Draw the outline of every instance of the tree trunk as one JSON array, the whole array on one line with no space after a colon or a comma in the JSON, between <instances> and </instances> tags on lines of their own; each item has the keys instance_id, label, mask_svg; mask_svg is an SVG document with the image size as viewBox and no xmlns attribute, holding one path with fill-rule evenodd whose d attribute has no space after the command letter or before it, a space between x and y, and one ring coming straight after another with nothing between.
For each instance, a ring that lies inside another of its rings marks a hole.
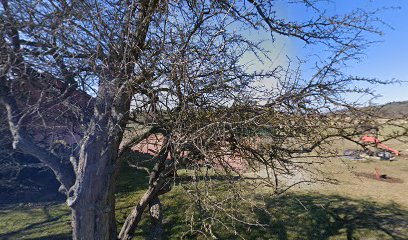
<instances>
[{"instance_id":1,"label":"tree trunk","mask_svg":"<svg viewBox=\"0 0 408 240\"><path fill-rule=\"evenodd\" d=\"M129 101L123 100L124 104L113 107L111 113L103 102L100 106L97 103L94 117L90 124L81 144L75 184L69 193L67 204L72 208L72 215L73 239L100 240L117 239L116 223L115 216L115 184L119 169L118 156L119 146L123 136L123 130L126 124L128 116L126 112L129 108ZM105 101L109 103L114 101Z\"/></svg>"},{"instance_id":2,"label":"tree trunk","mask_svg":"<svg viewBox=\"0 0 408 240\"><path fill-rule=\"evenodd\" d=\"M48 153L46 149L30 147L36 142L24 138L24 129L22 129L21 124L25 125L24 118L25 114L21 115L14 109L8 109L9 124L12 131L14 147L38 157L44 163L53 170L57 178L61 183L67 195L67 204L72 210L73 239L97 240L112 239L117 239L115 215L115 181L119 164L117 160L119 147L128 118L131 97L134 93L134 65L138 62L139 56L144 47L147 34L152 17L160 1L156 0L145 0L126 5L123 15L126 19L123 23L137 22L137 28L135 32L128 26L123 26L123 31L119 37L132 35L132 39L119 39L121 46L98 59L105 63L103 67L93 70L98 79L98 95L92 99L94 110L90 122L86 122L86 132L82 140L78 162L72 160L73 166L63 166L57 157ZM9 107L6 96L12 93L8 86L12 82L18 82L23 83L27 81L38 82L40 78L44 81L44 90L48 88L50 73L45 78L39 71L30 67L30 63L25 63L24 52L21 51L18 24L14 24L13 14L8 5L8 1L4 0L1 4L7 13L6 31L1 31L1 47L12 45L9 49L2 49L3 54L10 63L10 76L14 75L12 79L8 77L9 73L1 75L0 101ZM46 105L37 104L43 108L56 106L70 97L72 92L68 92L60 97L52 95L45 97L41 103ZM3 32L10 35L11 43L7 45ZM96 35L105 33L95 31ZM53 101L46 101L49 96ZM91 3L90 7L97 7ZM121 49L120 53L116 49ZM14 104L16 109L18 104ZM35 110L40 112L40 108ZM130 50L121 52L126 49Z\"/></svg>"},{"instance_id":3,"label":"tree trunk","mask_svg":"<svg viewBox=\"0 0 408 240\"><path fill-rule=\"evenodd\" d=\"M143 196L140 200L139 202L132 210L125 221L124 225L123 225L118 237L121 240L129 240L133 237L134 232L140 221L143 213L145 209L149 203L154 197L155 192L156 192L154 188L150 187Z\"/></svg>"},{"instance_id":4,"label":"tree trunk","mask_svg":"<svg viewBox=\"0 0 408 240\"><path fill-rule=\"evenodd\" d=\"M117 234L115 216L115 200L114 196L115 190L115 181L118 169L116 159L118 144L113 140L109 141L109 136L104 136L100 131L96 131L91 135L95 137L89 137L82 146L81 150L76 182L72 190L72 196L69 196L68 203L72 210L73 239L84 239L89 240L96 239L100 240L107 239L116 239Z\"/></svg>"},{"instance_id":5,"label":"tree trunk","mask_svg":"<svg viewBox=\"0 0 408 240\"><path fill-rule=\"evenodd\" d=\"M157 196L151 200L149 204L150 212L150 213L152 224L149 237L149 240L160 240L162 239L163 229L163 222L162 205L159 198Z\"/></svg>"},{"instance_id":6,"label":"tree trunk","mask_svg":"<svg viewBox=\"0 0 408 240\"><path fill-rule=\"evenodd\" d=\"M101 201L97 201L96 203L88 198L89 199L81 199L81 201L72 208L72 219L73 239L80 239L89 240L95 239L102 240L106 239L112 240L116 239L116 228L114 208L114 201L107 200Z\"/></svg>"},{"instance_id":7,"label":"tree trunk","mask_svg":"<svg viewBox=\"0 0 408 240\"><path fill-rule=\"evenodd\" d=\"M133 234L141 219L143 212L149 203L155 210L158 206L156 204L161 204L157 196L170 190L166 183L168 183L166 174L162 175L165 168L165 162L168 155L169 147L162 147L159 153L159 161L155 165L154 169L150 174L149 185L148 189L140 200L138 204L134 207L132 211L128 216L119 234L118 238L122 240L129 240L132 238ZM163 146L167 145L168 138L166 136L164 141ZM157 218L161 221L161 217ZM160 207L158 208L159 212L160 212ZM156 210L153 212L156 213Z\"/></svg>"}]
</instances>

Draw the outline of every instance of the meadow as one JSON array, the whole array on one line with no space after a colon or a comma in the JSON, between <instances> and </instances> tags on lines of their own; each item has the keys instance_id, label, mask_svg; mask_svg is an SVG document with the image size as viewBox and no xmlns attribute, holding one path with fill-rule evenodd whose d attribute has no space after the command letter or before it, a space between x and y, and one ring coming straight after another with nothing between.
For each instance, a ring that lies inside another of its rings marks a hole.
<instances>
[{"instance_id":1,"label":"meadow","mask_svg":"<svg viewBox=\"0 0 408 240\"><path fill-rule=\"evenodd\" d=\"M337 239L371 239L408 239L408 144L393 140L386 143L402 152L394 161L383 161L374 159L352 160L340 157L327 158L318 168L329 177L336 180L335 184L321 183L298 185L279 197L268 197L262 188L253 193L259 197L271 214L266 214L262 211L254 212L257 219L263 226L250 228L243 226L237 225L238 235L234 231L221 230L214 234L220 239ZM70 211L62 202L49 202L47 203L17 204L0 207L0 239L70 239ZM175 185L171 191L161 197L164 207L164 213L165 239L201 239L200 235L189 233L189 220L185 212L191 204L180 186ZM147 175L124 166L119 179L116 196L117 202L116 210L117 220L120 227L130 210L146 190L147 186ZM149 218L146 214L142 221L134 239L144 239L149 229ZM349 142L343 141L337 141L334 146L339 152L356 146ZM387 179L379 180L375 178L375 169L387 175ZM248 211L244 206L239 211Z\"/></svg>"}]
</instances>

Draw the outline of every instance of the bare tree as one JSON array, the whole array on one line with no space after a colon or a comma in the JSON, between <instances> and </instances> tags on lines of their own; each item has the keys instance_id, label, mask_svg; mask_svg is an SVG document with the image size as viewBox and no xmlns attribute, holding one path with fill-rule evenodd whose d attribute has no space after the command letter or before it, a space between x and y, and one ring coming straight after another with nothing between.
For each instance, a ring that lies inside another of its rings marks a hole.
<instances>
[{"instance_id":1,"label":"bare tree","mask_svg":"<svg viewBox=\"0 0 408 240\"><path fill-rule=\"evenodd\" d=\"M17 150L35 156L53 170L57 178L61 183L61 188L67 195L67 204L72 210L72 219L73 235L75 239L116 239L116 226L114 214L114 195L115 177L117 173L117 152L127 120L133 83L141 80L134 75L133 67L145 45L145 40L150 23L159 6L159 1L145 1L117 2L112 4L108 1L93 2L89 1L16 1L10 2L6 0L2 2L1 27L2 64L1 85L1 101L8 114L8 125L13 137L13 147ZM85 124L78 155L72 155L70 161L61 161L60 157L49 151L46 146L41 146L27 133L27 129L33 122L29 120L33 115L41 114L49 108L66 102L71 98L76 98L72 93L80 85L86 88L95 89L94 106L92 115L83 117L89 119ZM33 101L22 101L16 98L26 97L28 92L20 91L22 85L29 86L36 86L40 93ZM53 86L55 81L62 81L64 86L61 90Z\"/></svg>"},{"instance_id":2,"label":"bare tree","mask_svg":"<svg viewBox=\"0 0 408 240\"><path fill-rule=\"evenodd\" d=\"M127 218L119 235L120 239L130 239L150 201L159 202L159 196L169 191L169 182L180 182L176 171L180 169L188 169L192 175L184 186L198 208L202 223L200 233L212 235L210 226L223 221L216 218L222 212L234 221L257 226L255 221L243 220L234 209L237 202L256 203L243 192L263 186L272 187L276 193L282 193L294 185L306 182L324 181L309 166L321 162L322 158L337 155L330 147L331 140L342 138L353 140L363 132L357 127L371 122L370 113L361 111L358 105L347 101L344 97L348 93L373 94L372 90L356 88L354 84L361 82L387 84L382 81L345 75L340 68L350 60L356 59L364 48L363 34L379 32L368 24L370 14L357 11L339 20L322 15L313 5L307 5L318 13L317 19L304 24L279 22L273 15L267 15L269 4L254 2L247 8L239 4L196 2L192 7L188 3L169 4L170 12L181 18L171 17L163 21L156 48L140 61L147 61L139 67L151 77L142 85L142 89L134 98L134 122L149 129L142 138L155 135L153 142L161 146L153 169L149 169L136 162L130 166L150 173L149 188ZM262 47L259 41L252 41L242 32L231 29L234 24L263 28L272 32L299 38L306 42L327 45L332 54L321 62L316 63L315 74L310 77L305 76L297 63L290 62L293 66L281 66L262 72L249 72L243 61L245 54L252 53L260 59L269 55ZM270 80L276 84L271 89L260 87L259 82ZM220 194L220 183L212 179L225 179L226 194ZM312 175L301 179L294 179L295 174L302 171ZM348 23L346 28L334 25L344 21ZM321 28L325 21L332 21L328 28ZM136 141L130 141L127 146L138 142L141 136L137 134ZM312 31L319 28L319 33Z\"/></svg>"},{"instance_id":3,"label":"bare tree","mask_svg":"<svg viewBox=\"0 0 408 240\"><path fill-rule=\"evenodd\" d=\"M343 16L328 16L317 8L314 1L298 1L316 13L316 17L305 22L280 19L274 10L274 1L161 1L155 0L121 1L75 1L53 0L43 1L1 0L1 56L0 101L7 114L7 123L16 150L36 157L53 171L67 197L67 204L72 210L73 239L116 239L115 203L114 194L120 156L131 146L154 134L162 134L164 140L149 181L149 189L129 216L119 236L122 240L131 238L144 209L149 205L155 219L160 222L161 216L154 211L160 205L158 196L166 192L179 167L193 169L202 177L202 166L212 167L222 176L236 177L242 174L224 156L243 158L251 168L258 171L263 164L266 176L261 178L269 186L278 187L277 177L290 171L301 153L309 153L318 148L330 137L344 135L344 126L339 127L328 113L350 105L342 99L342 93L367 91L352 88L352 81L378 81L362 78L354 78L341 74L339 69L347 60L355 58L365 46L364 34L380 32L372 24L371 13L359 10ZM319 64L313 77L305 79L299 70L279 66L267 72L249 72L242 60L243 56L249 52L267 57L259 42L244 35L247 29L269 31L273 39L276 34L297 38L308 44L323 44L332 52L332 56ZM61 110L65 114L63 126L71 126L70 133L78 143L78 149L68 149L71 154L62 154L52 151L53 139L66 136L67 131L54 131L53 137L49 136L49 130L58 127L55 109ZM147 130L120 146L130 113L132 98L136 109L135 120ZM258 88L257 80L272 79L277 83L273 89ZM92 95L82 107L78 89ZM40 143L32 130L42 128L44 132ZM264 131L270 141L258 141L257 136ZM199 205L205 202L198 190L194 196ZM330 128L337 131L321 131ZM89 105L93 111L86 111ZM201 184L195 180L190 183Z\"/></svg>"}]
</instances>

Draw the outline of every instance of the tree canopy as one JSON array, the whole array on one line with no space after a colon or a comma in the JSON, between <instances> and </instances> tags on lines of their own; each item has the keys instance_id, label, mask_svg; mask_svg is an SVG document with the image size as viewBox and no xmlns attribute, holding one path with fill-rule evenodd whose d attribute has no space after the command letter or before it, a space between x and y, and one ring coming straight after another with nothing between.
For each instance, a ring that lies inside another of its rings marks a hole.
<instances>
[{"instance_id":1,"label":"tree canopy","mask_svg":"<svg viewBox=\"0 0 408 240\"><path fill-rule=\"evenodd\" d=\"M0 10L0 43L1 49L0 98L15 150L35 156L54 172L73 212L73 235L75 239L117 239L114 211L115 178L119 173L120 159L132 146L154 134L162 135L161 147L153 169L147 169L150 175L149 188L145 196L129 216L119 235L120 239L130 239L145 208L168 190L171 182L175 180L179 169L190 169L195 175L186 187L200 207L202 216L221 210L234 220L240 219L218 203L229 202L244 197L239 190L243 182L249 186L248 176L234 166L231 161L239 160L255 174L251 182L252 186L266 185L280 193L298 181L281 186L280 179L315 161L313 156L328 154L330 139L337 137L351 138L361 132L355 127L369 121L366 114L353 114L359 110L345 98L347 93L373 93L368 89L356 87L355 82L383 83L387 82L344 74L341 69L350 60L358 58L369 42L365 38L367 34L380 34L379 22L374 13L359 9L343 15L330 15L319 7L319 1L287 1L314 13L314 17L306 20L281 18L276 9L276 1L247 0L239 1L219 1L101 0L97 1L33 0L2 0ZM261 71L250 71L244 57L250 53L260 61L269 58L270 52L262 48L261 40L247 35L253 30L271 33L270 42L281 36L298 39L307 45L322 45L330 52L329 57L316 62L313 76L305 75L298 60L289 60L288 64ZM209 183L217 175L230 180L230 195L208 197ZM66 155L52 150L56 140L66 140L67 134L77 143L66 146ZM137 127L130 139L122 139L130 121ZM273 83L270 88L261 85L265 80ZM204 226L209 226L206 222L214 218L204 218ZM135 163L131 163L138 168L146 169ZM68 130L55 130L62 126Z\"/></svg>"}]
</instances>

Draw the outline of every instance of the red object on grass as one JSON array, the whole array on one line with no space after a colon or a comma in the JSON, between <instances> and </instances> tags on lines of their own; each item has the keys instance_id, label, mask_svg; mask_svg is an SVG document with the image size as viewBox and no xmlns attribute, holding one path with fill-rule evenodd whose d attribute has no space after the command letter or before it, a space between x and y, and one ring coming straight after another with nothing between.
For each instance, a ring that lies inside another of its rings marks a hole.
<instances>
[{"instance_id":1,"label":"red object on grass","mask_svg":"<svg viewBox=\"0 0 408 240\"><path fill-rule=\"evenodd\" d=\"M365 135L360 139L364 142L369 143L375 143L377 146L387 150L393 153L398 156L400 155L400 153L399 151L387 146L387 145L381 143L381 141L373 136Z\"/></svg>"},{"instance_id":2,"label":"red object on grass","mask_svg":"<svg viewBox=\"0 0 408 240\"><path fill-rule=\"evenodd\" d=\"M375 168L375 175L377 180L381 180L381 174L379 169L377 168Z\"/></svg>"}]
</instances>

